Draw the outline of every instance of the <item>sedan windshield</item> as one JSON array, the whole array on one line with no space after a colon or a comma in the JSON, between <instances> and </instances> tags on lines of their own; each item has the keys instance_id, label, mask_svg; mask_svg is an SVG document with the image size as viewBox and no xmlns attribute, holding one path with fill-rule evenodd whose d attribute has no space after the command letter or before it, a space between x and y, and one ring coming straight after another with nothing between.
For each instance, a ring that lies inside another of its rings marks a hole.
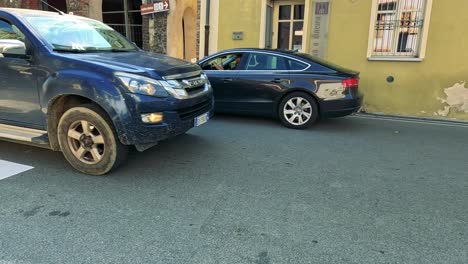
<instances>
[{"instance_id":1,"label":"sedan windshield","mask_svg":"<svg viewBox=\"0 0 468 264\"><path fill-rule=\"evenodd\" d=\"M137 50L136 46L118 33L110 27L100 22L86 19L81 19L76 17L52 16L27 16L26 19L36 31L40 34L43 39L53 46L55 51L72 52L90 52L111 51L115 52L128 51L133 51Z\"/></svg>"}]
</instances>

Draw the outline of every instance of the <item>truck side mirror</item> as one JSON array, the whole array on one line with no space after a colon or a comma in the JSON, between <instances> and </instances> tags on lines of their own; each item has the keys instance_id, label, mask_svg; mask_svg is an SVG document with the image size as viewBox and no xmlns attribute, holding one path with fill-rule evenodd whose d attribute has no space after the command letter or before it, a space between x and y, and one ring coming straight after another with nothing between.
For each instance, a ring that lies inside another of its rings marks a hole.
<instances>
[{"instance_id":1,"label":"truck side mirror","mask_svg":"<svg viewBox=\"0 0 468 264\"><path fill-rule=\"evenodd\" d=\"M26 51L26 47L25 43L19 40L13 39L1 39L0 42L0 53L2 53L4 57L5 56L12 55L21 56L25 56L27 55Z\"/></svg>"}]
</instances>

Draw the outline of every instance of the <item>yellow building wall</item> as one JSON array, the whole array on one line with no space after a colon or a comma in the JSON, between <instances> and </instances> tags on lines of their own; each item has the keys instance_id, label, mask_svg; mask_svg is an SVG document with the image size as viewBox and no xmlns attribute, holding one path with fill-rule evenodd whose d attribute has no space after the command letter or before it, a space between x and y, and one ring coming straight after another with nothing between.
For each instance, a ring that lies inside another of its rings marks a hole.
<instances>
[{"instance_id":1,"label":"yellow building wall","mask_svg":"<svg viewBox=\"0 0 468 264\"><path fill-rule=\"evenodd\" d=\"M421 62L399 62L367 61L367 53L372 0L332 0L328 40L328 55L327 59L347 67L359 70L361 74L361 83L360 88L365 96L365 104L364 108L366 112L419 116L456 118L468 120L468 90L461 85L456 88L449 88L468 80L468 28L468 17L465 12L468 8L468 0L452 0L448 1L434 0L433 4L425 59ZM395 80L392 84L386 81L387 76L394 76Z\"/></svg>"},{"instance_id":2,"label":"yellow building wall","mask_svg":"<svg viewBox=\"0 0 468 264\"><path fill-rule=\"evenodd\" d=\"M254 47L258 47L260 39L259 31L261 15L261 0L219 0L218 35L218 50L222 50L231 48ZM233 32L243 32L243 40L233 40L232 37Z\"/></svg>"},{"instance_id":3,"label":"yellow building wall","mask_svg":"<svg viewBox=\"0 0 468 264\"><path fill-rule=\"evenodd\" d=\"M198 9L197 4L197 0L170 0L170 10L167 19L167 29L168 33L167 38L167 55L188 60L194 59L196 58L197 44L197 15ZM184 19L185 33L185 53L184 50L183 21Z\"/></svg>"},{"instance_id":4,"label":"yellow building wall","mask_svg":"<svg viewBox=\"0 0 468 264\"><path fill-rule=\"evenodd\" d=\"M361 80L360 89L365 96L363 111L365 112L429 117L454 118L468 121L468 84L464 85L468 78L468 31L467 0L453 0L447 1L433 0L425 58L420 62L368 61L367 56L372 4L372 0L330 0L331 4L328 38L327 59L343 66L361 71ZM242 47L259 47L260 37L261 32L260 28L262 9L262 0L211 0L219 2L219 10L217 40L217 50ZM244 32L244 40L232 40L232 32L240 31ZM393 76L395 80L392 84L387 82L387 76ZM312 23L312 14L308 23ZM310 31L310 26L305 38Z\"/></svg>"}]
</instances>

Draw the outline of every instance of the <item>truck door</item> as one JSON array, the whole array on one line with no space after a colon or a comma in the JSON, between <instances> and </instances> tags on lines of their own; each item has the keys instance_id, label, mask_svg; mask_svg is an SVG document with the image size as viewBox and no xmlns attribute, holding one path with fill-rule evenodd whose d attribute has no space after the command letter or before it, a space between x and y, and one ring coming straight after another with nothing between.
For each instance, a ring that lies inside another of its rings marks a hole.
<instances>
[{"instance_id":1,"label":"truck door","mask_svg":"<svg viewBox=\"0 0 468 264\"><path fill-rule=\"evenodd\" d=\"M36 128L42 128L44 125L43 115L40 108L39 98L37 88L37 81L35 67L31 58L31 51L29 48L28 41L23 33L14 25L8 21L0 17L0 121L14 125Z\"/></svg>"}]
</instances>

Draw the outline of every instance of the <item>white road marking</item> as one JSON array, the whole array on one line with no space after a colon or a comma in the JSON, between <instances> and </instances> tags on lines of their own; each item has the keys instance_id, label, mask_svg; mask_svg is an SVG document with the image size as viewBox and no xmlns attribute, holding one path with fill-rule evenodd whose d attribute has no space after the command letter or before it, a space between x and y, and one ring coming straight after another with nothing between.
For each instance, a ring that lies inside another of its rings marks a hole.
<instances>
[{"instance_id":1,"label":"white road marking","mask_svg":"<svg viewBox=\"0 0 468 264\"><path fill-rule=\"evenodd\" d=\"M33 169L33 167L21 164L0 160L0 180L7 178L26 171Z\"/></svg>"},{"instance_id":2,"label":"white road marking","mask_svg":"<svg viewBox=\"0 0 468 264\"><path fill-rule=\"evenodd\" d=\"M407 119L395 117L383 117L373 116L357 115L353 115L350 117L364 119L369 119L385 121L399 122L406 123L420 124L431 125L443 126L452 127L468 127L468 122L467 124L461 123L460 124L441 121L419 120L411 119Z\"/></svg>"}]
</instances>

